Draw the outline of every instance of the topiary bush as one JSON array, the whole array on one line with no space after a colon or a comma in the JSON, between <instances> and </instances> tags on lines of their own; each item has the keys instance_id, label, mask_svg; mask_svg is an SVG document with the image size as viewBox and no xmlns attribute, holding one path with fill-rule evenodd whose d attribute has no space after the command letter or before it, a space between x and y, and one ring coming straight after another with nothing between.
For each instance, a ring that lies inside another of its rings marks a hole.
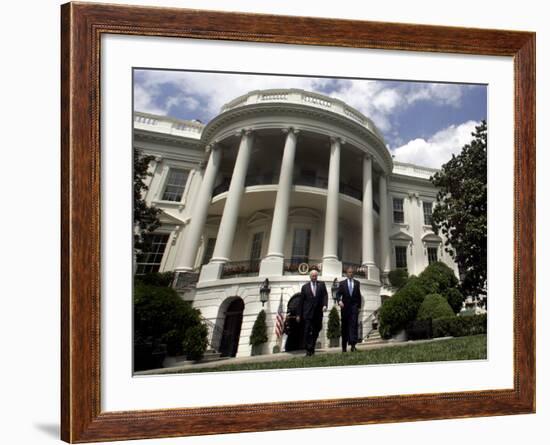
<instances>
[{"instance_id":1,"label":"topiary bush","mask_svg":"<svg viewBox=\"0 0 550 445\"><path fill-rule=\"evenodd\" d=\"M182 345L184 352L188 360L199 360L202 358L207 347L207 343L208 331L206 326L202 324L197 324L187 329L185 335Z\"/></svg>"},{"instance_id":2,"label":"topiary bush","mask_svg":"<svg viewBox=\"0 0 550 445\"><path fill-rule=\"evenodd\" d=\"M393 270L388 273L388 278L391 286L398 289L402 288L407 282L409 276L407 270L403 268L399 268Z\"/></svg>"},{"instance_id":3,"label":"topiary bush","mask_svg":"<svg viewBox=\"0 0 550 445\"><path fill-rule=\"evenodd\" d=\"M420 285L424 287L427 294L438 293L443 295L448 288L455 288L458 284L458 279L451 268L441 261L438 261L431 264L427 267L424 270L418 277Z\"/></svg>"},{"instance_id":4,"label":"topiary bush","mask_svg":"<svg viewBox=\"0 0 550 445\"><path fill-rule=\"evenodd\" d=\"M340 315L337 306L333 306L329 314L328 320L327 331L327 339L334 340L340 338L341 334L341 328Z\"/></svg>"},{"instance_id":5,"label":"topiary bush","mask_svg":"<svg viewBox=\"0 0 550 445\"><path fill-rule=\"evenodd\" d=\"M160 344L166 344L168 355L178 355L183 353L183 343L190 328L203 325L200 316L200 311L191 307L190 303L183 300L173 288L146 285L137 281L134 287L133 303L134 317L134 344L136 349L145 343L151 343L155 349Z\"/></svg>"},{"instance_id":6,"label":"topiary bush","mask_svg":"<svg viewBox=\"0 0 550 445\"><path fill-rule=\"evenodd\" d=\"M379 332L383 338L389 338L408 326L408 324L417 318L417 314L426 295L434 294L447 295L451 292L450 297L454 304L457 304L455 299L458 295L449 289L456 289L458 284L458 280L451 268L442 262L434 262L427 267L418 277L410 276L404 285L388 300L383 303L379 313ZM454 315L453 309L451 309L452 315ZM444 302L448 305L447 301Z\"/></svg>"},{"instance_id":7,"label":"topiary bush","mask_svg":"<svg viewBox=\"0 0 550 445\"><path fill-rule=\"evenodd\" d=\"M424 299L424 300L420 306L416 318L418 320L427 320L429 319L436 320L440 318L449 318L455 316L455 314L453 310L444 297L439 294L428 294Z\"/></svg>"},{"instance_id":8,"label":"topiary bush","mask_svg":"<svg viewBox=\"0 0 550 445\"><path fill-rule=\"evenodd\" d=\"M393 295L390 299L386 300L380 309L378 314L379 324L379 333L384 338L388 338L405 328L410 321L415 319L417 313L426 293L424 288L419 281L419 278L413 276L409 278L406 284Z\"/></svg>"},{"instance_id":9,"label":"topiary bush","mask_svg":"<svg viewBox=\"0 0 550 445\"><path fill-rule=\"evenodd\" d=\"M460 292L458 288L453 287L448 289L443 293L443 298L444 296L456 315L462 309L464 298L463 294Z\"/></svg>"},{"instance_id":10,"label":"topiary bush","mask_svg":"<svg viewBox=\"0 0 550 445\"><path fill-rule=\"evenodd\" d=\"M268 341L267 333L266 316L265 310L262 309L259 313L256 320L255 320L249 342L253 346L258 346Z\"/></svg>"},{"instance_id":11,"label":"topiary bush","mask_svg":"<svg viewBox=\"0 0 550 445\"><path fill-rule=\"evenodd\" d=\"M451 336L456 337L472 335L487 334L487 314L479 314L481 315L463 316L456 316L434 320L432 324L433 338Z\"/></svg>"}]
</instances>

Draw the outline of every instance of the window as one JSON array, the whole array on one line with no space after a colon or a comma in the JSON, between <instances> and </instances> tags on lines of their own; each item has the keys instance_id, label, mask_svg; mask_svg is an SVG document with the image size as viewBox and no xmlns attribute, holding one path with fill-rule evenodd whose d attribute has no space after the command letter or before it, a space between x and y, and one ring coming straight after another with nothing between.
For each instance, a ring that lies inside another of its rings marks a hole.
<instances>
[{"instance_id":1,"label":"window","mask_svg":"<svg viewBox=\"0 0 550 445\"><path fill-rule=\"evenodd\" d=\"M163 195L162 200L167 201L172 201L179 202L183 195L188 176L188 170L170 168L166 181Z\"/></svg>"},{"instance_id":2,"label":"window","mask_svg":"<svg viewBox=\"0 0 550 445\"><path fill-rule=\"evenodd\" d=\"M438 248L436 247L429 247L427 248L428 256L428 260L429 264L431 264L438 261Z\"/></svg>"},{"instance_id":3,"label":"window","mask_svg":"<svg viewBox=\"0 0 550 445\"><path fill-rule=\"evenodd\" d=\"M250 255L250 260L259 260L261 257L261 253L263 238L263 232L258 232L253 235L253 236Z\"/></svg>"},{"instance_id":4,"label":"window","mask_svg":"<svg viewBox=\"0 0 550 445\"><path fill-rule=\"evenodd\" d=\"M155 272L159 271L160 266L168 240L170 234L150 234L144 236L146 246L144 250L137 258L137 267L136 274L138 275Z\"/></svg>"},{"instance_id":5,"label":"window","mask_svg":"<svg viewBox=\"0 0 550 445\"><path fill-rule=\"evenodd\" d=\"M292 248L292 262L295 263L308 262L309 260L310 236L311 232L309 229L301 228L297 228L294 232L294 238Z\"/></svg>"},{"instance_id":6,"label":"window","mask_svg":"<svg viewBox=\"0 0 550 445\"><path fill-rule=\"evenodd\" d=\"M404 202L403 198L393 198L393 217L394 223L404 223Z\"/></svg>"},{"instance_id":7,"label":"window","mask_svg":"<svg viewBox=\"0 0 550 445\"><path fill-rule=\"evenodd\" d=\"M425 225L430 225L431 227L432 221L432 203L430 202L423 202L423 206L424 222Z\"/></svg>"},{"instance_id":8,"label":"window","mask_svg":"<svg viewBox=\"0 0 550 445\"><path fill-rule=\"evenodd\" d=\"M212 257L213 255L214 247L215 249L216 238L208 238L204 252L203 256L202 265L204 265L208 263Z\"/></svg>"},{"instance_id":9,"label":"window","mask_svg":"<svg viewBox=\"0 0 550 445\"><path fill-rule=\"evenodd\" d=\"M395 246L395 252L396 268L400 268L407 269L407 247L405 246Z\"/></svg>"}]
</instances>

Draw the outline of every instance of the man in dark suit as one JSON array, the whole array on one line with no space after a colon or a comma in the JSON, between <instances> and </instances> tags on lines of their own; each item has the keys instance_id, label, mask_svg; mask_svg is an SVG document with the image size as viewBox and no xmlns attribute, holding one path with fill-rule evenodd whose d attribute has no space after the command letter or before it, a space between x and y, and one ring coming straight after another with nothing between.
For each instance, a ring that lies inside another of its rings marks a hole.
<instances>
[{"instance_id":1,"label":"man in dark suit","mask_svg":"<svg viewBox=\"0 0 550 445\"><path fill-rule=\"evenodd\" d=\"M361 305L362 298L359 281L353 278L353 269L349 266L346 270L346 278L340 282L338 291L339 301L339 305L341 309L341 322L342 344L342 351L346 353L348 343L351 347L351 351L356 351L356 344L358 340L358 316Z\"/></svg>"},{"instance_id":2,"label":"man in dark suit","mask_svg":"<svg viewBox=\"0 0 550 445\"><path fill-rule=\"evenodd\" d=\"M318 272L314 269L310 274L310 282L302 286L300 302L298 313L297 321L303 320L304 324L305 345L306 349L306 356L312 356L315 351L315 345L322 326L323 313L326 309L328 304L328 293L324 283L318 281Z\"/></svg>"}]
</instances>

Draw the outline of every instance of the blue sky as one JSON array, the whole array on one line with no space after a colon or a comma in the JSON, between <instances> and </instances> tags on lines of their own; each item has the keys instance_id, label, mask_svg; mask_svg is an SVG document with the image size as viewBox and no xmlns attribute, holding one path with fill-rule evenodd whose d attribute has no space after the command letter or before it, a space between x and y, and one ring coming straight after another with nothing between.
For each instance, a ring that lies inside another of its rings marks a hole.
<instances>
[{"instance_id":1,"label":"blue sky","mask_svg":"<svg viewBox=\"0 0 550 445\"><path fill-rule=\"evenodd\" d=\"M134 102L135 110L182 119L197 119L206 123L218 114L222 105L235 98L252 90L272 88L301 88L335 97L354 107L373 120L383 134L387 144L396 160L434 167L439 167L471 140L471 133L476 125L487 116L487 89L485 85L476 85L386 80L344 79L246 74L152 70L134 70Z\"/></svg>"}]
</instances>

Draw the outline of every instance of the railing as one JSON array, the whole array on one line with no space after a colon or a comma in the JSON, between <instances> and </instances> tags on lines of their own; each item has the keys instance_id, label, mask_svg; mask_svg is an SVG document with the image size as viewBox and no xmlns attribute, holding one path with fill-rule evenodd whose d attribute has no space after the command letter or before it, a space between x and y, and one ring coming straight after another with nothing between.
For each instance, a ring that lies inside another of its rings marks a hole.
<instances>
[{"instance_id":1,"label":"railing","mask_svg":"<svg viewBox=\"0 0 550 445\"><path fill-rule=\"evenodd\" d=\"M328 177L315 176L317 177L299 176L293 181L294 185L308 186L323 189L327 189L328 185ZM245 180L245 186L266 185L276 185L276 176L272 174L267 174L265 175L261 175L247 176ZM362 190L347 183L340 182L339 187L339 191L340 193L354 198L362 202ZM229 190L230 183L230 179L226 178L217 186L213 189L213 196L223 193ZM379 205L373 200L373 209L379 214Z\"/></svg>"},{"instance_id":2,"label":"railing","mask_svg":"<svg viewBox=\"0 0 550 445\"><path fill-rule=\"evenodd\" d=\"M350 267L353 269L354 276L355 276L359 278L368 279L368 269L365 265L365 267L358 263L346 262L342 262L342 266L343 274L345 275L347 268Z\"/></svg>"},{"instance_id":3,"label":"railing","mask_svg":"<svg viewBox=\"0 0 550 445\"><path fill-rule=\"evenodd\" d=\"M348 184L341 182L339 185L339 192L346 195L354 198L360 201L362 201L362 194L363 196L362 190L359 189Z\"/></svg>"},{"instance_id":4,"label":"railing","mask_svg":"<svg viewBox=\"0 0 550 445\"><path fill-rule=\"evenodd\" d=\"M192 121L180 120L164 116L160 116L152 115L147 113L135 112L134 115L134 122L138 124L158 127L154 130L168 134L173 134L174 132L181 132L194 133L195 137L199 137L205 125L200 122Z\"/></svg>"},{"instance_id":5,"label":"railing","mask_svg":"<svg viewBox=\"0 0 550 445\"><path fill-rule=\"evenodd\" d=\"M294 181L294 185L298 185L307 186L325 189L328 187L328 178L324 177L302 176L297 176Z\"/></svg>"},{"instance_id":6,"label":"railing","mask_svg":"<svg viewBox=\"0 0 550 445\"><path fill-rule=\"evenodd\" d=\"M326 96L322 94L298 89L268 89L270 90L252 91L227 103L221 108L221 112L225 112L243 106L271 102L281 102L301 104L329 110L335 113L343 116L363 126L376 135L379 139L384 140L381 133L370 119L357 110L349 106L342 101L333 97Z\"/></svg>"},{"instance_id":7,"label":"railing","mask_svg":"<svg viewBox=\"0 0 550 445\"><path fill-rule=\"evenodd\" d=\"M310 259L304 256L295 256L295 257L284 259L284 263L283 268L285 274L290 275L298 274L305 275L314 269L320 272L322 271L322 259Z\"/></svg>"},{"instance_id":8,"label":"railing","mask_svg":"<svg viewBox=\"0 0 550 445\"><path fill-rule=\"evenodd\" d=\"M245 180L245 186L266 185L275 185L275 178L273 174L266 174L268 175L263 175L247 176ZM214 188L213 192L213 196L223 193L229 190L230 183L230 179L226 178L219 185Z\"/></svg>"},{"instance_id":9,"label":"railing","mask_svg":"<svg viewBox=\"0 0 550 445\"><path fill-rule=\"evenodd\" d=\"M259 272L260 262L260 258L255 260L249 260L228 262L223 265L222 273L220 278L237 277L257 276Z\"/></svg>"},{"instance_id":10,"label":"railing","mask_svg":"<svg viewBox=\"0 0 550 445\"><path fill-rule=\"evenodd\" d=\"M204 323L208 330L207 341L208 346L213 350L217 352L218 347L223 336L226 331L225 331L213 322L207 319L200 315L201 321Z\"/></svg>"}]
</instances>

